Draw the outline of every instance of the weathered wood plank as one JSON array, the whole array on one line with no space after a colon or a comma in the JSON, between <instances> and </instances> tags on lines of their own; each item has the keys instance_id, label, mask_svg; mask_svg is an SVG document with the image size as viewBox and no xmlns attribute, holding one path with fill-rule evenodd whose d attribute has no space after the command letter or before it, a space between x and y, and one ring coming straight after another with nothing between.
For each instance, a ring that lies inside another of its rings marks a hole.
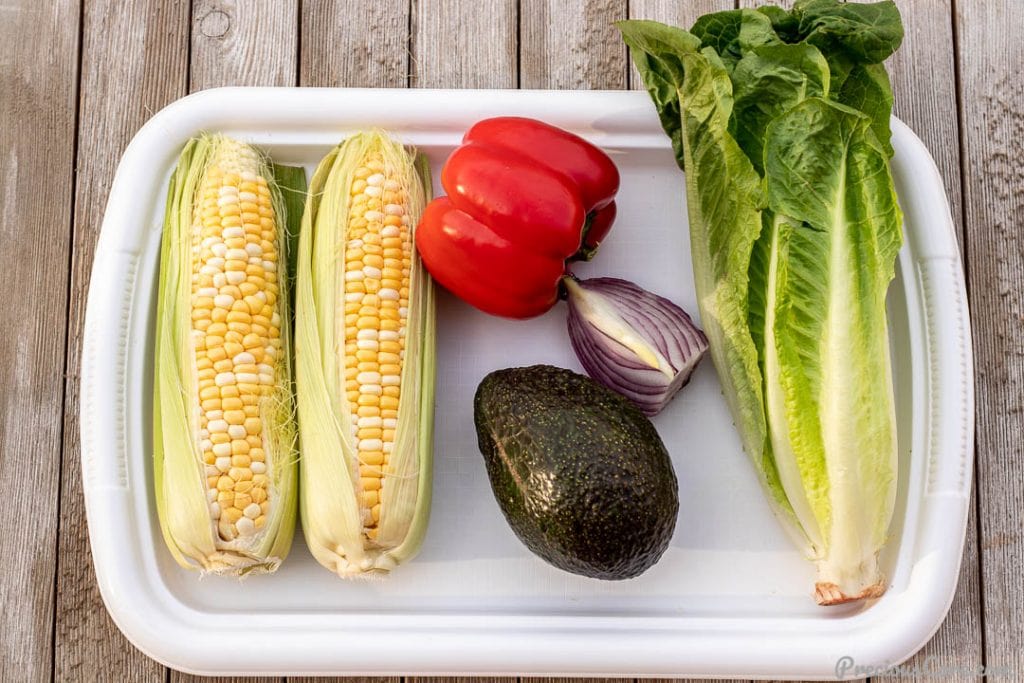
<instances>
[{"instance_id":1,"label":"weathered wood plank","mask_svg":"<svg viewBox=\"0 0 1024 683\"><path fill-rule=\"evenodd\" d=\"M429 88L517 88L517 3L513 0L481 0L474 2L461 2L457 0L413 0L411 55L412 59L412 86Z\"/></svg>"},{"instance_id":2,"label":"weathered wood plank","mask_svg":"<svg viewBox=\"0 0 1024 683\"><path fill-rule=\"evenodd\" d=\"M80 356L86 296L96 242L110 185L119 157L135 132L154 112L185 93L187 76L188 7L179 3L159 2L122 3L110 0L92 0L84 5L79 138L74 230L74 243L69 306L69 331L62 487L54 674L56 680L100 680L163 681L166 669L131 646L113 623L103 605L98 590L88 544L80 468L79 395Z\"/></svg>"},{"instance_id":3,"label":"weathered wood plank","mask_svg":"<svg viewBox=\"0 0 1024 683\"><path fill-rule=\"evenodd\" d=\"M239 3L234 0L196 0L193 9L190 89L194 91L227 85L248 86L290 86L296 84L298 52L298 5L297 1L251 4Z\"/></svg>"},{"instance_id":4,"label":"weathered wood plank","mask_svg":"<svg viewBox=\"0 0 1024 683\"><path fill-rule=\"evenodd\" d=\"M961 93L960 102L965 242L975 353L977 405L976 444L985 661L988 667L1006 667L1014 678L1024 673L1024 594L1019 571L1024 562L1024 479L1021 475L1021 435L1024 431L1024 235L1020 226L1024 225L1024 91L1020 74L1024 50L1018 34L1024 23L1024 4L1016 1L957 0L955 21Z\"/></svg>"},{"instance_id":5,"label":"weathered wood plank","mask_svg":"<svg viewBox=\"0 0 1024 683\"><path fill-rule=\"evenodd\" d=\"M548 89L623 89L626 84L626 48L612 22L626 18L627 0L584 0L580 3L567 3L556 0L520 0L520 87Z\"/></svg>"},{"instance_id":6,"label":"weathered wood plank","mask_svg":"<svg viewBox=\"0 0 1024 683\"><path fill-rule=\"evenodd\" d=\"M5 501L5 526L0 538L0 555L6 563L0 588L0 679L47 680L51 672L58 509L64 353L66 330L67 271L73 183L79 4L68 0L53 3L15 3L0 9L0 178L0 291L5 292L5 323L0 328L0 343L6 351L0 363L0 499Z\"/></svg>"},{"instance_id":7,"label":"weathered wood plank","mask_svg":"<svg viewBox=\"0 0 1024 683\"><path fill-rule=\"evenodd\" d=\"M659 21L674 26L689 29L697 18L705 14L713 12L734 9L734 0L689 0L685 2L680 2L676 0L629 0L629 19L643 19ZM628 82L631 89L644 89L642 79L630 60Z\"/></svg>"},{"instance_id":8,"label":"weathered wood plank","mask_svg":"<svg viewBox=\"0 0 1024 683\"><path fill-rule=\"evenodd\" d=\"M340 0L308 0L302 4L301 35L300 85L319 87L406 87L410 76L409 53L409 0L377 0L371 3L354 4Z\"/></svg>"}]
</instances>

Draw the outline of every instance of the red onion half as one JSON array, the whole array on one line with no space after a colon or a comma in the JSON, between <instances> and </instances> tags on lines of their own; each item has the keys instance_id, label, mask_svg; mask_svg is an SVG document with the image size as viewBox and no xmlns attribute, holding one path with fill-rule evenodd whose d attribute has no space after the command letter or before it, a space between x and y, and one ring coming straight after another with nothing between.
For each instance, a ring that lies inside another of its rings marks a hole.
<instances>
[{"instance_id":1,"label":"red onion half","mask_svg":"<svg viewBox=\"0 0 1024 683\"><path fill-rule=\"evenodd\" d=\"M657 414L689 380L693 371L708 348L708 340L685 311L669 300L647 291L628 281L614 278L598 278L582 280L570 276L563 279L569 308L568 329L573 348L586 372L594 379L630 399L648 416Z\"/></svg>"}]
</instances>

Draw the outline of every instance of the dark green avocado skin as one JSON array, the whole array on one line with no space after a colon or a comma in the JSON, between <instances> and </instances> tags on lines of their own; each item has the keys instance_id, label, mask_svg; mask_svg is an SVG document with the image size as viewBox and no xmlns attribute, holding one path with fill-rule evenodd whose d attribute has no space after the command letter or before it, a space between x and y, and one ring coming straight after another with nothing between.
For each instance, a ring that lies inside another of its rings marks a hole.
<instances>
[{"instance_id":1,"label":"dark green avocado skin","mask_svg":"<svg viewBox=\"0 0 1024 683\"><path fill-rule=\"evenodd\" d=\"M678 513L678 484L668 453L653 425L630 401L583 375L554 366L538 365L494 371L481 381L474 399L474 416L479 442L495 497L513 531L530 550L559 569L593 578L618 580L636 577L655 564L667 549Z\"/></svg>"}]
</instances>

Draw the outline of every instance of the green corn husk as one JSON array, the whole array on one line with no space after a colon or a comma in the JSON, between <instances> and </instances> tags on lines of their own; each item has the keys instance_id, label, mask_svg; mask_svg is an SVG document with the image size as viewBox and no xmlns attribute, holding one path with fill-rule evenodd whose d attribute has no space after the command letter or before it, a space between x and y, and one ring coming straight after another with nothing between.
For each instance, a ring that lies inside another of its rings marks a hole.
<instances>
[{"instance_id":1,"label":"green corn husk","mask_svg":"<svg viewBox=\"0 0 1024 683\"><path fill-rule=\"evenodd\" d=\"M295 524L297 495L296 464L297 430L292 386L290 312L287 268L289 247L288 217L282 192L304 194L306 180L302 169L275 167L283 181L279 183L269 163L254 148L219 135L203 135L188 142L171 177L162 240L156 332L154 391L154 490L160 524L168 548L179 565L207 573L234 575L274 571L289 552ZM212 475L203 454L202 416L195 336L206 339L192 328L193 305L199 295L193 293L193 269L200 252L192 238L203 228L199 208L201 185L208 170L214 166L239 168L266 179L273 207L278 295L272 311L279 316L280 347L276 359L264 360L273 367L273 388L257 399L265 464L267 510L259 527L228 539L218 530L218 521L207 478Z\"/></svg>"},{"instance_id":2,"label":"green corn husk","mask_svg":"<svg viewBox=\"0 0 1024 683\"><path fill-rule=\"evenodd\" d=\"M399 144L380 132L355 134L329 153L321 162L312 179L300 236L297 288L296 328L297 398L302 449L300 506L305 537L311 552L322 565L342 577L383 575L417 554L426 530L430 508L435 357L434 286L414 250L411 259L404 358L400 376L401 389L393 448L382 481L379 521L371 534L366 533L367 513L358 496L360 455L353 436L354 414L345 395L344 367L345 323L337 314L345 267L344 251L349 232L350 191L354 173L372 151L379 154L394 179L408 192L407 216L413 230L426 202L429 173L424 158L414 158Z\"/></svg>"}]
</instances>

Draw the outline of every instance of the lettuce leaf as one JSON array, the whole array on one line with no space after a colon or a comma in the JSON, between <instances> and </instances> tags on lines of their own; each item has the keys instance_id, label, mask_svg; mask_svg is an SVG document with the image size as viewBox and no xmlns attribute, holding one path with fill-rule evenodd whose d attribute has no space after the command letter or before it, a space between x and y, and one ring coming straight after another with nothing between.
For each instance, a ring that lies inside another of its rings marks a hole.
<instances>
[{"instance_id":1,"label":"lettuce leaf","mask_svg":"<svg viewBox=\"0 0 1024 683\"><path fill-rule=\"evenodd\" d=\"M625 21L617 24L660 114L664 128L678 148L677 159L685 171L694 277L702 323L725 396L743 443L777 515L792 538L810 554L812 550L785 494L774 463L768 438L758 352L751 334L748 303L749 273L753 248L761 232L762 213L765 203L760 177L728 129L733 107L732 86L725 66L711 48L699 49L699 42L680 28L669 31L653 22ZM670 120L671 112L678 112L678 120Z\"/></svg>"},{"instance_id":2,"label":"lettuce leaf","mask_svg":"<svg viewBox=\"0 0 1024 683\"><path fill-rule=\"evenodd\" d=\"M850 6L833 0L799 0L791 12L774 8L720 12L700 18L689 32L652 22L630 21L617 23L685 172L694 276L701 316L722 388L743 442L781 523L819 568L816 598L823 605L880 595L885 585L876 563L893 511L896 482L896 430L884 300L901 242L901 220L888 167L892 91L882 62L901 43L902 27L892 2Z\"/></svg>"},{"instance_id":3,"label":"lettuce leaf","mask_svg":"<svg viewBox=\"0 0 1024 683\"><path fill-rule=\"evenodd\" d=\"M770 210L786 220L777 221L769 273L764 349L768 424L772 445L783 486L804 529L818 547L819 584L835 586L842 595L852 598L877 594L885 587L875 559L885 539L894 504L897 463L895 410L884 300L901 240L901 217L888 168L888 155L871 130L869 116L820 98L809 98L770 123L765 138L765 182Z\"/></svg>"}]
</instances>

